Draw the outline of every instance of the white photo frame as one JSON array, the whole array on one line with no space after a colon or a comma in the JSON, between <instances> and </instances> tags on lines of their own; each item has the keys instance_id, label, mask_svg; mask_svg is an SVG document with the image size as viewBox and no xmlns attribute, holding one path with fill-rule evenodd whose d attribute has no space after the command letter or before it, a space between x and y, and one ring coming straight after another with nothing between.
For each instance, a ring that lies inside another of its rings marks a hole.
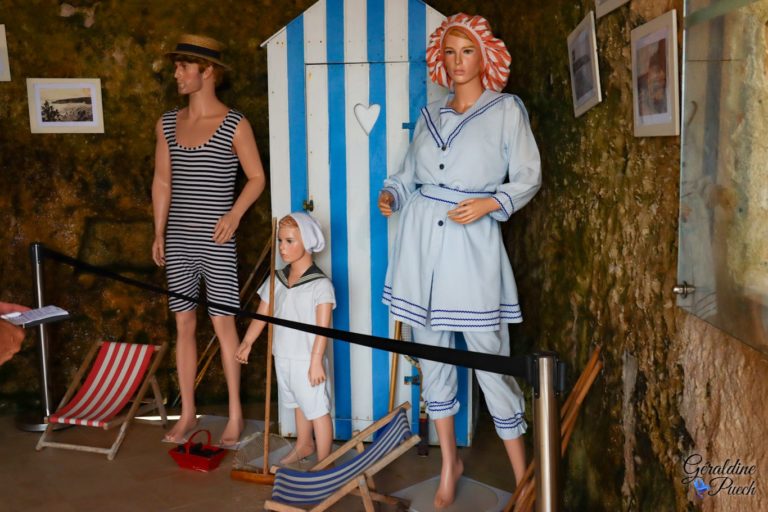
<instances>
[{"instance_id":1,"label":"white photo frame","mask_svg":"<svg viewBox=\"0 0 768 512\"><path fill-rule=\"evenodd\" d=\"M597 19L605 15L623 5L629 2L629 0L595 0L595 5Z\"/></svg>"},{"instance_id":2,"label":"white photo frame","mask_svg":"<svg viewBox=\"0 0 768 512\"><path fill-rule=\"evenodd\" d=\"M10 67L5 27L6 26L0 23L0 82L7 82L11 81Z\"/></svg>"},{"instance_id":3,"label":"white photo frame","mask_svg":"<svg viewBox=\"0 0 768 512\"><path fill-rule=\"evenodd\" d=\"M602 101L597 55L594 14L591 10L587 15L569 35L567 39L572 97L575 117L579 117L585 112Z\"/></svg>"},{"instance_id":4,"label":"white photo frame","mask_svg":"<svg viewBox=\"0 0 768 512\"><path fill-rule=\"evenodd\" d=\"M658 136L676 136L680 134L679 111L679 88L678 65L677 26L676 10L672 10L631 31L632 80L634 125L634 133L635 137Z\"/></svg>"},{"instance_id":5,"label":"white photo frame","mask_svg":"<svg viewBox=\"0 0 768 512\"><path fill-rule=\"evenodd\" d=\"M70 79L55 79L31 78L27 81L28 102L30 121L30 128L32 133L104 133L103 115L100 79L88 79L84 78Z\"/></svg>"}]
</instances>

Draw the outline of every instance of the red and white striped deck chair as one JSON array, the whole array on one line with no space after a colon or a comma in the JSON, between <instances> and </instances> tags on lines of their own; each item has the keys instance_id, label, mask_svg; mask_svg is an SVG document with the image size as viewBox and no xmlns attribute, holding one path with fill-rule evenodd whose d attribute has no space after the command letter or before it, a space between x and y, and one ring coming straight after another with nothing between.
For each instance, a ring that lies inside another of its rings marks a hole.
<instances>
[{"instance_id":1,"label":"red and white striped deck chair","mask_svg":"<svg viewBox=\"0 0 768 512\"><path fill-rule=\"evenodd\" d=\"M154 375L167 349L167 344L155 345L112 342L96 342L88 353L85 360L75 376L57 411L46 419L48 426L38 442L36 449L40 450L46 447L62 448L106 454L109 460L114 459L132 419L138 414L142 414L158 408L164 427L167 421L166 413L159 387ZM109 429L121 424L117 438L110 448L46 441L53 429L53 424L62 424ZM154 392L154 400L143 401L149 385ZM93 364L82 386L76 389L92 360ZM125 414L118 416L126 407L130 400L131 405Z\"/></svg>"}]
</instances>

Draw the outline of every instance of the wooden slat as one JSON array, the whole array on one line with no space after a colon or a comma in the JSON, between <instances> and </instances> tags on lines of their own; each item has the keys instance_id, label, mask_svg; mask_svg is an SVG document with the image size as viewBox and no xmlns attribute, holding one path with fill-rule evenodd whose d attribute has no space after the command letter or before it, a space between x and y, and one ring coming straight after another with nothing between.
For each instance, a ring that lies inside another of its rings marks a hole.
<instances>
[{"instance_id":1,"label":"wooden slat","mask_svg":"<svg viewBox=\"0 0 768 512\"><path fill-rule=\"evenodd\" d=\"M401 409L410 410L410 402L405 402L394 409L389 413L366 428L344 444L309 470L316 471L326 468L333 462L342 456L348 451L356 447L358 443L367 438L373 433L389 422Z\"/></svg>"}]
</instances>

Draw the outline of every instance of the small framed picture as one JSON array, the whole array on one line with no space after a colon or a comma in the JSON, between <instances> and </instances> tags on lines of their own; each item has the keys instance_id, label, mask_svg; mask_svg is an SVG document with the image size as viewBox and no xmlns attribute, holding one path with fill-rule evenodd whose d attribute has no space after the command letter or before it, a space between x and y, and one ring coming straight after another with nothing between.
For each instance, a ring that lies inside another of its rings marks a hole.
<instances>
[{"instance_id":1,"label":"small framed picture","mask_svg":"<svg viewBox=\"0 0 768 512\"><path fill-rule=\"evenodd\" d=\"M677 45L677 28L676 11L672 10L631 31L632 79L634 119L634 136L676 136L680 134L679 119L678 52Z\"/></svg>"},{"instance_id":2,"label":"small framed picture","mask_svg":"<svg viewBox=\"0 0 768 512\"><path fill-rule=\"evenodd\" d=\"M7 82L11 80L7 42L5 29L5 25L0 24L0 82Z\"/></svg>"},{"instance_id":3,"label":"small framed picture","mask_svg":"<svg viewBox=\"0 0 768 512\"><path fill-rule=\"evenodd\" d=\"M52 79L32 78L27 80L27 85L30 126L32 133L104 133L100 79Z\"/></svg>"},{"instance_id":4,"label":"small framed picture","mask_svg":"<svg viewBox=\"0 0 768 512\"><path fill-rule=\"evenodd\" d=\"M595 0L596 16L599 18L619 7L629 2L629 0Z\"/></svg>"},{"instance_id":5,"label":"small framed picture","mask_svg":"<svg viewBox=\"0 0 768 512\"><path fill-rule=\"evenodd\" d=\"M575 116L578 117L595 105L602 101L597 56L594 15L591 10L567 38L573 103Z\"/></svg>"}]
</instances>

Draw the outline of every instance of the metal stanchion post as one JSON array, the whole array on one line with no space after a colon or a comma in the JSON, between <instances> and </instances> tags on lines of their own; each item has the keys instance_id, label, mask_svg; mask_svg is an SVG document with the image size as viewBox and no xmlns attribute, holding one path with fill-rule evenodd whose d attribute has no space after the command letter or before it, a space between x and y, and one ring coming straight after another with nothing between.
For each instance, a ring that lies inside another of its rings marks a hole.
<instances>
[{"instance_id":1,"label":"metal stanchion post","mask_svg":"<svg viewBox=\"0 0 768 512\"><path fill-rule=\"evenodd\" d=\"M45 323L38 325L39 342L38 347L38 352L40 367L40 379L42 406L42 416L34 414L17 417L16 423L17 427L22 430L36 432L45 430L47 426L44 419L52 413L49 385L48 356L49 350L48 338ZM33 242L30 246L30 257L33 266L36 307L41 307L45 306L43 294L43 244Z\"/></svg>"},{"instance_id":2,"label":"metal stanchion post","mask_svg":"<svg viewBox=\"0 0 768 512\"><path fill-rule=\"evenodd\" d=\"M557 370L557 358L555 353L547 352L535 355L534 408L535 443L534 454L536 461L535 473L536 489L536 512L561 512L560 474L560 420L558 403L555 391L555 381Z\"/></svg>"}]
</instances>

